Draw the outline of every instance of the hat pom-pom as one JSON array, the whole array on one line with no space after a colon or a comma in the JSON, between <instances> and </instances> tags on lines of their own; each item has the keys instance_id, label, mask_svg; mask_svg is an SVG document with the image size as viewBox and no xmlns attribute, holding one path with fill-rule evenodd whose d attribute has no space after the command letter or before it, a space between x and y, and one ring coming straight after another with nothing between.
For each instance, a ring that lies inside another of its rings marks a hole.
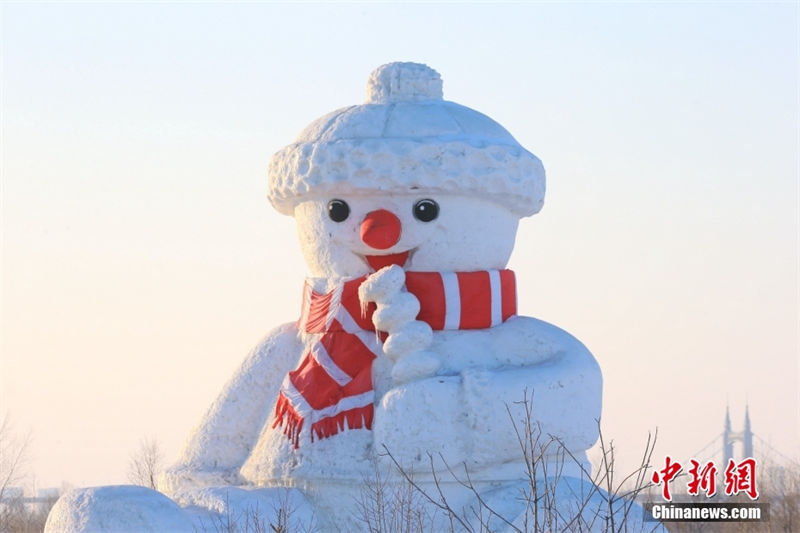
<instances>
[{"instance_id":1,"label":"hat pom-pom","mask_svg":"<svg viewBox=\"0 0 800 533\"><path fill-rule=\"evenodd\" d=\"M367 83L367 95L366 104L381 104L401 102L413 102L443 99L442 80L438 72L423 64L407 62L394 62L379 67L370 74Z\"/></svg>"}]
</instances>

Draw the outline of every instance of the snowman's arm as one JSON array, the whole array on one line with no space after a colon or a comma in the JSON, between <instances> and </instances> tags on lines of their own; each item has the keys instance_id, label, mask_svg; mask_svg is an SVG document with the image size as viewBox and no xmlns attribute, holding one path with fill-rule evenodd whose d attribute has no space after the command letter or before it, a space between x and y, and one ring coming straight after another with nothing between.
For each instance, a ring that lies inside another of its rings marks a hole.
<instances>
[{"instance_id":1,"label":"snowman's arm","mask_svg":"<svg viewBox=\"0 0 800 533\"><path fill-rule=\"evenodd\" d=\"M461 373L461 393L467 407L467 418L471 433L472 450L470 456L478 462L496 460L517 460L523 457L519 437L527 438L529 431L542 446L550 443L554 438L558 440L549 450L555 451L561 443L572 452L579 453L591 447L597 439L602 397L602 376L596 360L584 346L570 337L571 341L554 358L535 365L497 370L464 369Z\"/></svg>"},{"instance_id":2,"label":"snowman's arm","mask_svg":"<svg viewBox=\"0 0 800 533\"><path fill-rule=\"evenodd\" d=\"M188 482L195 485L227 484L236 482L239 468L247 457L264 425L271 414L283 378L297 360L302 349L295 322L276 328L253 350L210 408L188 441L177 464L166 471L161 479L162 490L173 492Z\"/></svg>"},{"instance_id":3,"label":"snowman's arm","mask_svg":"<svg viewBox=\"0 0 800 533\"><path fill-rule=\"evenodd\" d=\"M475 470L522 460L522 451L517 436L517 430L525 437L527 419L524 401L527 394L531 414L529 428L539 435L540 444L546 444L552 435L577 455L592 446L598 435L598 421L601 410L602 378L599 367L590 352L576 339L552 325L529 319L537 334L551 354L543 360L540 354L532 354L529 359L537 363L490 368L469 367L453 375L443 375L411 382L394 387L384 395L377 407L375 423L375 439L379 450L384 446L404 465L421 472L429 468L427 455L442 456L451 466L464 462Z\"/></svg>"}]
</instances>

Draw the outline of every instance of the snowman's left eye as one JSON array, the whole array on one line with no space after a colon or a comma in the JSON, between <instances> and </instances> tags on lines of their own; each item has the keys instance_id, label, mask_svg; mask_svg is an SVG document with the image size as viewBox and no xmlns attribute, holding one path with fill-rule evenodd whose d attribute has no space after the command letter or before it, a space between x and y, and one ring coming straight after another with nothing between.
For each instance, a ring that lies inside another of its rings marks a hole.
<instances>
[{"instance_id":1,"label":"snowman's left eye","mask_svg":"<svg viewBox=\"0 0 800 533\"><path fill-rule=\"evenodd\" d=\"M345 220L349 215L350 210L348 205L345 201L338 199L332 199L328 204L328 214L331 219L335 222L341 222Z\"/></svg>"},{"instance_id":2,"label":"snowman's left eye","mask_svg":"<svg viewBox=\"0 0 800 533\"><path fill-rule=\"evenodd\" d=\"M415 203L413 210L414 217L423 222L429 222L437 218L439 211L439 206L433 199L423 199Z\"/></svg>"}]
</instances>

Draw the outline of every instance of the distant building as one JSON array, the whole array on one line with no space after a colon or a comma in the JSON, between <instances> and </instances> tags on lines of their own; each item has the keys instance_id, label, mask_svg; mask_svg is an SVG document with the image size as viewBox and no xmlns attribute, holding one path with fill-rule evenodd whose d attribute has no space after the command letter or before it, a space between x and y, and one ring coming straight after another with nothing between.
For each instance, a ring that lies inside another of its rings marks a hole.
<instances>
[{"instance_id":1,"label":"distant building","mask_svg":"<svg viewBox=\"0 0 800 533\"><path fill-rule=\"evenodd\" d=\"M0 502L5 503L17 500L24 497L25 492L23 487L11 486L5 488L2 493L2 499Z\"/></svg>"}]
</instances>

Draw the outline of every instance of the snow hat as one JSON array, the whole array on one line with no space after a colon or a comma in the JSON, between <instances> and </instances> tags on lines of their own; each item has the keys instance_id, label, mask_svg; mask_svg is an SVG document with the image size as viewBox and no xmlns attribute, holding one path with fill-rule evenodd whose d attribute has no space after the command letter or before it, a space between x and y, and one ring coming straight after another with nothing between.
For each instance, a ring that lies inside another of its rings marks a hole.
<instances>
[{"instance_id":1,"label":"snow hat","mask_svg":"<svg viewBox=\"0 0 800 533\"><path fill-rule=\"evenodd\" d=\"M296 205L305 199L333 197L360 191L396 193L444 193L474 195L491 199L507 207L519 217L534 215L542 208L545 190L545 172L540 160L524 148L501 126L489 117L462 105L443 100L442 81L438 72L423 64L398 62L379 66L368 78L366 103L336 110L312 122L293 143L274 154L269 165L269 200L280 213L292 215Z\"/></svg>"}]
</instances>

